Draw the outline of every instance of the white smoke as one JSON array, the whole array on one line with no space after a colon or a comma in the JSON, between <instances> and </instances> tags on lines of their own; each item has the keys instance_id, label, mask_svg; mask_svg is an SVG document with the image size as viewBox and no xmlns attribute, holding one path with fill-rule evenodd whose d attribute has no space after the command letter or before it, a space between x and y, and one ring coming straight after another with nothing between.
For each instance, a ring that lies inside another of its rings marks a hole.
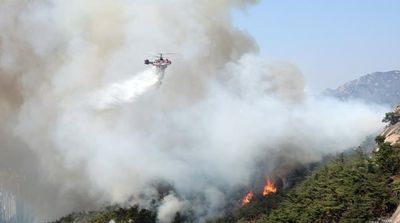
<instances>
[{"instance_id":1,"label":"white smoke","mask_svg":"<svg viewBox=\"0 0 400 223\"><path fill-rule=\"evenodd\" d=\"M257 48L252 38L232 25L229 16L232 7L243 7L256 1L246 0L173 0L132 1L122 0L31 0L5 0L0 3L0 84L5 87L0 91L0 117L2 142L0 161L13 160L2 169L29 177L19 181L23 196L34 204L38 214L54 218L80 208L95 208L105 203L122 203L139 204L143 207L149 207L153 199L158 199L158 185L168 184L174 192L163 198L158 209L159 222L169 222L177 211L183 212L191 207L199 220L222 214L226 204L232 200L231 194L251 184L252 176L262 162L267 174L274 169L282 158L299 162L317 161L324 155L337 152L360 143L366 136L380 129L380 119L384 110L357 102L345 103L331 99L310 97L305 92L301 72L292 64L271 64L256 55ZM179 58L167 70L163 85L157 89L154 85L158 77L144 67L145 52L163 50L167 48L179 53Z\"/></svg>"},{"instance_id":2,"label":"white smoke","mask_svg":"<svg viewBox=\"0 0 400 223\"><path fill-rule=\"evenodd\" d=\"M170 194L163 198L163 199L159 208L158 214L157 218L159 222L164 223L174 222L173 221L176 213L179 212L184 211L187 205L186 203L181 201L172 194Z\"/></svg>"},{"instance_id":3,"label":"white smoke","mask_svg":"<svg viewBox=\"0 0 400 223\"><path fill-rule=\"evenodd\" d=\"M147 91L152 87L156 87L160 80L156 72L152 70L146 70L146 71L136 75L129 80L119 83L115 83L99 91L95 94L91 96L92 104L95 108L100 109L106 109L124 103L132 102L136 98Z\"/></svg>"}]
</instances>

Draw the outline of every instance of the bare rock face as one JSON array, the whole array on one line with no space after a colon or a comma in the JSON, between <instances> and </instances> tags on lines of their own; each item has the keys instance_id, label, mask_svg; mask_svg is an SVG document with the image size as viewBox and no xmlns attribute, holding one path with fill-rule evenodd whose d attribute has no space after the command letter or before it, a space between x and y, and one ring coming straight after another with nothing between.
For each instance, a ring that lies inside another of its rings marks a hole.
<instances>
[{"instance_id":1,"label":"bare rock face","mask_svg":"<svg viewBox=\"0 0 400 223\"><path fill-rule=\"evenodd\" d=\"M384 131L383 131L381 135L385 137L385 142L389 142L389 143L393 144L399 141L400 141L400 123L397 123L394 125L386 127Z\"/></svg>"},{"instance_id":2,"label":"bare rock face","mask_svg":"<svg viewBox=\"0 0 400 223\"><path fill-rule=\"evenodd\" d=\"M323 94L337 98L341 100L358 99L362 100L366 102L379 104L391 106L394 106L400 103L400 71L394 70L395 71L383 72L377 72L369 74L363 76L358 79L348 82L341 86L335 89L328 89L323 92Z\"/></svg>"},{"instance_id":3,"label":"bare rock face","mask_svg":"<svg viewBox=\"0 0 400 223\"><path fill-rule=\"evenodd\" d=\"M400 142L400 122L395 123L395 124L387 126L381 134L381 136L385 137L385 142L388 142L392 144ZM394 110L393 113L400 115L400 105L397 105Z\"/></svg>"},{"instance_id":4,"label":"bare rock face","mask_svg":"<svg viewBox=\"0 0 400 223\"><path fill-rule=\"evenodd\" d=\"M396 223L400 223L400 206L399 206L388 222Z\"/></svg>"},{"instance_id":5,"label":"bare rock face","mask_svg":"<svg viewBox=\"0 0 400 223\"><path fill-rule=\"evenodd\" d=\"M394 113L400 114L400 104L396 106L394 110Z\"/></svg>"}]
</instances>

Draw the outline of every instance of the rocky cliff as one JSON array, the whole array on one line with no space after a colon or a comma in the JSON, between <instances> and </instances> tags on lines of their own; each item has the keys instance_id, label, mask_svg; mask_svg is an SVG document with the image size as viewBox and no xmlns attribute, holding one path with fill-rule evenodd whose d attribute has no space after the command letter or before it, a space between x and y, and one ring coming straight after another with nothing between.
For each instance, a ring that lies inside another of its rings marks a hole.
<instances>
[{"instance_id":1,"label":"rocky cliff","mask_svg":"<svg viewBox=\"0 0 400 223\"><path fill-rule=\"evenodd\" d=\"M385 137L385 142L387 142L391 144L395 144L400 142L400 122L398 121L395 123L389 124L384 130L381 134L381 136ZM400 223L400 206L399 206L396 211L390 219L382 222ZM400 105L397 105L392 113L398 117L400 116ZM400 176L395 176L391 178L397 178L397 180L400 180Z\"/></svg>"},{"instance_id":2,"label":"rocky cliff","mask_svg":"<svg viewBox=\"0 0 400 223\"><path fill-rule=\"evenodd\" d=\"M381 136L385 137L385 142L388 142L392 144L396 143L400 141L400 123L397 119L397 122L393 123L388 125L381 134ZM394 115L398 117L400 117L400 105L397 105L392 113Z\"/></svg>"}]
</instances>

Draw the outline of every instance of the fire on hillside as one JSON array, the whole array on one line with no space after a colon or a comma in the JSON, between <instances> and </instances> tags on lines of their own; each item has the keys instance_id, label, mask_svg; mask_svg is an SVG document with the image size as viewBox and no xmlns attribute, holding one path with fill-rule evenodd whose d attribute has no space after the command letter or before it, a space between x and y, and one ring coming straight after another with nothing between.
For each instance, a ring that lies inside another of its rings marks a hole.
<instances>
[{"instance_id":1,"label":"fire on hillside","mask_svg":"<svg viewBox=\"0 0 400 223\"><path fill-rule=\"evenodd\" d=\"M265 197L268 197L271 193L275 193L277 192L277 188L273 181L272 181L268 176L267 181L264 186L263 189L262 195ZM243 197L242 202L242 207L250 203L252 200L254 196L254 193L251 191L250 191Z\"/></svg>"}]
</instances>

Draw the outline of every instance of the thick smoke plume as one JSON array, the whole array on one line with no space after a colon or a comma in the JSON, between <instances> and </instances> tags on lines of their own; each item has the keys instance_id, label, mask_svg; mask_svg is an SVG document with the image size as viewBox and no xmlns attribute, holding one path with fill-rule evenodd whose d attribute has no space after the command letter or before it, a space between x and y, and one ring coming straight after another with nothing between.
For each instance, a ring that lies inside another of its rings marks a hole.
<instances>
[{"instance_id":1,"label":"thick smoke plume","mask_svg":"<svg viewBox=\"0 0 400 223\"><path fill-rule=\"evenodd\" d=\"M222 214L226 204L232 201L231 194L250 185L261 163L266 174L275 169L282 160L301 162L317 161L324 155L337 152L356 145L368 135L379 129L382 108L367 106L358 102L344 103L331 99L310 97L305 92L301 72L292 64L270 64L258 56L256 43L250 36L234 27L230 19L230 11L236 7L242 8L257 2L250 0L128 0L5 0L0 2L0 164L2 181L32 204L38 216L52 219L76 210L91 209L107 203L139 204L143 207L150 207L152 198L158 200L159 185L166 185L172 191L158 203L158 221L169 222L177 211L184 212L192 208L199 221ZM177 53L160 88L154 87L154 73L145 69L143 62L147 52L172 51Z\"/></svg>"}]
</instances>

